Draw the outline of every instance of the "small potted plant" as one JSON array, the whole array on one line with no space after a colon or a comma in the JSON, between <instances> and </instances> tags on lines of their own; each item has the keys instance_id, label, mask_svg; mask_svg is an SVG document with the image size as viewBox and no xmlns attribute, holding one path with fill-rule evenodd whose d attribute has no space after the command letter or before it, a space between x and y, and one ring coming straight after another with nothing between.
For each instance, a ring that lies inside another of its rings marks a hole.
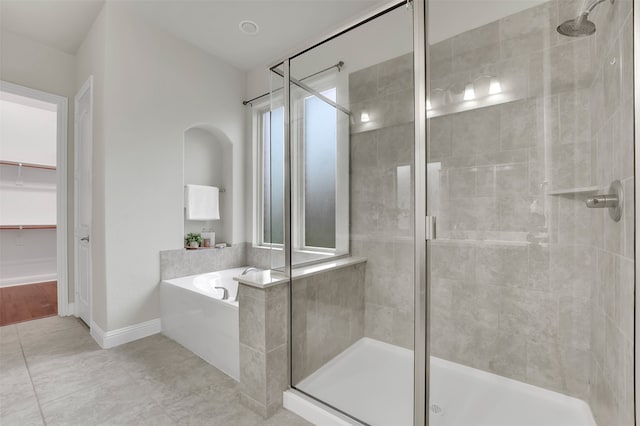
<instances>
[{"instance_id":1,"label":"small potted plant","mask_svg":"<svg viewBox=\"0 0 640 426\"><path fill-rule=\"evenodd\" d=\"M188 248L197 248L202 245L203 240L202 239L201 235L198 233L188 233L185 238L185 246Z\"/></svg>"}]
</instances>

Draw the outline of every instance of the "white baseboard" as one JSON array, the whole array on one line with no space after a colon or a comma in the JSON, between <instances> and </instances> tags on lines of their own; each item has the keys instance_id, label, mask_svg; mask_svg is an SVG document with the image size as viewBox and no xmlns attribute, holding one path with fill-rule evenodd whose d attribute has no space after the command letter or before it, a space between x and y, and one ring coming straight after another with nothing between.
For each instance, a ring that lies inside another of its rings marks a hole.
<instances>
[{"instance_id":1,"label":"white baseboard","mask_svg":"<svg viewBox=\"0 0 640 426\"><path fill-rule=\"evenodd\" d=\"M94 339L103 349L107 349L140 339L161 332L161 321L160 318L114 330L105 332L94 322L92 320L91 329L91 334Z\"/></svg>"},{"instance_id":2,"label":"white baseboard","mask_svg":"<svg viewBox=\"0 0 640 426\"><path fill-rule=\"evenodd\" d=\"M53 273L34 275L27 275L16 277L4 278L0 279L0 288L18 286L48 282L57 281L58 278L57 273L53 272Z\"/></svg>"}]
</instances>

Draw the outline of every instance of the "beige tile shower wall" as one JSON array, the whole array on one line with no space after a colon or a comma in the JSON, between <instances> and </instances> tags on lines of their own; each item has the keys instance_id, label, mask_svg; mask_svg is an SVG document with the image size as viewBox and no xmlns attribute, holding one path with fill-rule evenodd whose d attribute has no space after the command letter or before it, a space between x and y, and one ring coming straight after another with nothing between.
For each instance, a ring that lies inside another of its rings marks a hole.
<instances>
[{"instance_id":1,"label":"beige tile shower wall","mask_svg":"<svg viewBox=\"0 0 640 426\"><path fill-rule=\"evenodd\" d=\"M555 35L558 18L558 3L547 3L441 42L433 47L431 90L450 87L455 91L463 91L465 83L485 74L499 77L504 93L520 93L521 99L513 102L430 119L430 166L440 168L440 181L430 182L437 207L439 241L432 245L431 346L433 355L515 379L585 398L589 392L589 268L589 253L572 245L558 246L551 243L553 222L550 212L551 197L545 196L547 188L591 185L590 163L583 168L573 167L590 156L578 147L587 111L580 107L591 82L589 41L582 40L566 43ZM561 140L559 123L563 123Z\"/></svg>"},{"instance_id":2,"label":"beige tile shower wall","mask_svg":"<svg viewBox=\"0 0 640 426\"><path fill-rule=\"evenodd\" d=\"M634 294L634 228L633 205L634 201L633 152L633 67L632 40L633 34L631 0L617 0L613 5L606 3L595 11L593 18L598 28L594 39L595 59L595 79L592 86L591 119L591 135L594 153L595 183L604 193L612 180L620 180L624 186L625 204L622 220L616 223L610 219L606 211L590 211L590 223L577 223L575 232L595 235L590 242L595 252L596 278L592 281L591 316L591 355L590 359L591 385L590 405L599 425L633 426L634 404L633 382Z\"/></svg>"},{"instance_id":3,"label":"beige tile shower wall","mask_svg":"<svg viewBox=\"0 0 640 426\"><path fill-rule=\"evenodd\" d=\"M292 364L293 384L298 383L364 336L365 306L365 264L361 263L294 280L292 286Z\"/></svg>"},{"instance_id":4,"label":"beige tile shower wall","mask_svg":"<svg viewBox=\"0 0 640 426\"><path fill-rule=\"evenodd\" d=\"M365 277L365 336L412 349L413 345L413 162L413 68L412 55L408 54L353 73L349 76L349 85L352 116L350 157L351 247L352 255L367 258ZM361 112L369 113L370 122L360 123Z\"/></svg>"},{"instance_id":5,"label":"beige tile shower wall","mask_svg":"<svg viewBox=\"0 0 640 426\"><path fill-rule=\"evenodd\" d=\"M624 406L633 398L630 389L631 347L630 334L633 248L632 209L626 208L627 219L614 226L604 211L584 208L585 195L547 195L551 191L599 185L603 191L613 177L624 179L626 194L633 194L630 68L631 62L629 4L622 0L611 6L607 1L597 9L608 16L597 21L598 31L595 37L572 39L555 33L558 23L575 16L582 2L549 2L436 44L431 50L431 90L437 100L437 87L462 91L466 82L486 73L499 77L504 91L524 94L519 101L430 119L430 162L440 168L440 181L435 188L440 241L433 246L431 335L433 355L590 400L600 424L630 425L619 412L630 413Z\"/></svg>"}]
</instances>

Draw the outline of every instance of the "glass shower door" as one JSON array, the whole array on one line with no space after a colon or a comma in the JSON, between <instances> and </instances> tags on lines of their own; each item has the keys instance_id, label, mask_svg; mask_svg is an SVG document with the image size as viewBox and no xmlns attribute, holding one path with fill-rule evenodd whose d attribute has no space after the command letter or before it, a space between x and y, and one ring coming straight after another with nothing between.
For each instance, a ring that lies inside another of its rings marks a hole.
<instances>
[{"instance_id":1,"label":"glass shower door","mask_svg":"<svg viewBox=\"0 0 640 426\"><path fill-rule=\"evenodd\" d=\"M429 124L427 177L429 214L437 216L438 238L431 242L431 281L430 322L431 346L430 425L594 425L633 426L633 307L634 283L633 60L632 48L633 26L630 0L595 2L555 0L543 2L461 2L429 0ZM615 193L619 187L625 196L619 219L606 208L596 208L595 196Z\"/></svg>"},{"instance_id":2,"label":"glass shower door","mask_svg":"<svg viewBox=\"0 0 640 426\"><path fill-rule=\"evenodd\" d=\"M291 381L295 389L359 421L374 425L413 425L414 411L414 215L414 122L413 31L413 10L402 4L290 59L291 211Z\"/></svg>"}]
</instances>

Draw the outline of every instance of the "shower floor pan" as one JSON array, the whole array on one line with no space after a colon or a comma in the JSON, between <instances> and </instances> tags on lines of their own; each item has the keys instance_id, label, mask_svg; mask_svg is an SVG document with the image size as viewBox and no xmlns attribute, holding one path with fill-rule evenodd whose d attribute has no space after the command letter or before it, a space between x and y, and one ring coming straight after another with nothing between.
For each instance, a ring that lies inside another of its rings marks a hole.
<instances>
[{"instance_id":1,"label":"shower floor pan","mask_svg":"<svg viewBox=\"0 0 640 426\"><path fill-rule=\"evenodd\" d=\"M437 358L431 357L430 426L596 426L590 410L584 401L538 387ZM413 352L409 350L364 337L298 384L298 389L318 399L371 425L408 426L413 425ZM318 416L308 416L316 407L310 408L308 399L285 394L285 407L321 425L342 425L344 421L337 418L333 421L327 415L320 421Z\"/></svg>"}]
</instances>

